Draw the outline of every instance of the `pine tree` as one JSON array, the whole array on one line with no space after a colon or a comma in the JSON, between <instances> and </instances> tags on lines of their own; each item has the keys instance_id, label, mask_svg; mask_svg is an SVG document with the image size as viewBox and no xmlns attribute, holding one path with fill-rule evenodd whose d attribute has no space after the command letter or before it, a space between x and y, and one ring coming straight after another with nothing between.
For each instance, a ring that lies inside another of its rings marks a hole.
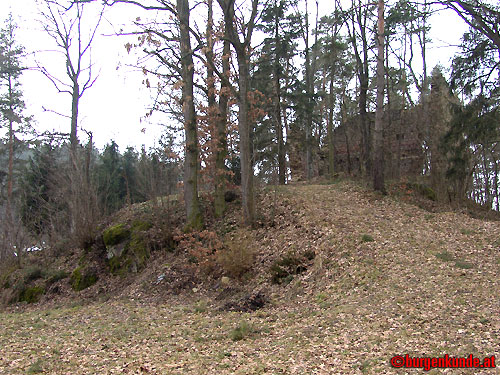
<instances>
[{"instance_id":1,"label":"pine tree","mask_svg":"<svg viewBox=\"0 0 500 375\"><path fill-rule=\"evenodd\" d=\"M4 232L5 237L12 232L13 218L14 162L14 158L16 138L16 133L24 131L23 126L27 120L22 113L25 107L20 82L20 78L23 71L21 60L24 54L24 49L17 44L15 35L17 27L13 19L12 14L10 14L0 32L0 104L1 124L7 126L8 146L7 195L7 202Z\"/></svg>"}]
</instances>

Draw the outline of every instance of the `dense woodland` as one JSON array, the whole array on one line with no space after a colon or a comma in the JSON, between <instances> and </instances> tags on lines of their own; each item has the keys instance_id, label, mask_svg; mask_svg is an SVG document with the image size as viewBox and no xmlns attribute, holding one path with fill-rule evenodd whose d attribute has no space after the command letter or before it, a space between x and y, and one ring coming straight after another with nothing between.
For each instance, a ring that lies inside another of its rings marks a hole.
<instances>
[{"instance_id":1,"label":"dense woodland","mask_svg":"<svg viewBox=\"0 0 500 375\"><path fill-rule=\"evenodd\" d=\"M203 230L207 208L215 219L225 216L227 191L240 191L243 224L253 226L259 208L255 198L256 186L352 176L369 182L377 192L385 193L388 182L411 181L424 188L439 202L460 205L468 201L499 211L500 49L500 6L494 1L479 0L419 1L331 1L331 15L319 18L318 3L308 5L308 0L187 1L147 0L38 0L38 4L45 31L53 40L55 49L65 56L66 70L56 71L46 66L26 67L25 48L16 41L17 20L10 16L5 21L0 32L0 119L4 137L0 146L0 259L18 256L19 250L38 244L53 244L65 237L84 243L95 236L98 223L124 206L178 193L185 206L184 231ZM148 110L150 115L161 114L170 125L157 148L121 150L113 140L102 150L95 148L92 134L79 126L79 102L92 93L98 56L92 56L92 46L106 9L111 20L114 6L134 7L152 16L139 18L120 34L129 38L125 48L143 56L137 64L144 71L144 83L157 98ZM24 102L20 80L25 69L37 69L67 102L68 133L41 132L33 127L34 120ZM449 70L427 65L430 23L429 18L445 9L454 10L469 27ZM209 207L201 207L200 196L206 196ZM82 25L93 25L89 34ZM175 128L183 129L181 138Z\"/></svg>"}]
</instances>

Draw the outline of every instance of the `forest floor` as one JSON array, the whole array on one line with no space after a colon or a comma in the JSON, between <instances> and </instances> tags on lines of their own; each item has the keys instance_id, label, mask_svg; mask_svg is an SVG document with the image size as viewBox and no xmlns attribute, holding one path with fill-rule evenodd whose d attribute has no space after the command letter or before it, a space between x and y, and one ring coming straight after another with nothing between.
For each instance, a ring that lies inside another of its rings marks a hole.
<instances>
[{"instance_id":1,"label":"forest floor","mask_svg":"<svg viewBox=\"0 0 500 375\"><path fill-rule=\"evenodd\" d=\"M480 358L495 356L500 362L500 222L473 219L465 214L450 211L430 212L407 202L401 197L376 195L350 182L343 181L332 185L299 185L283 187L262 197L261 206L266 213L273 216L274 226L255 229L253 239L257 257L252 280L246 283L265 290L270 302L255 312L224 311L201 289L193 288L187 296L169 296L160 301L152 302L133 295L85 303L74 302L63 306L45 306L0 312L0 374L10 375L43 373L48 374L375 374L420 374L424 369L393 368L390 361L393 356L408 354L413 357L474 356ZM288 284L274 285L269 280L269 267L272 261L289 252L311 250L317 255L305 271L293 277ZM432 369L428 374L500 374L500 369L452 369Z\"/></svg>"}]
</instances>

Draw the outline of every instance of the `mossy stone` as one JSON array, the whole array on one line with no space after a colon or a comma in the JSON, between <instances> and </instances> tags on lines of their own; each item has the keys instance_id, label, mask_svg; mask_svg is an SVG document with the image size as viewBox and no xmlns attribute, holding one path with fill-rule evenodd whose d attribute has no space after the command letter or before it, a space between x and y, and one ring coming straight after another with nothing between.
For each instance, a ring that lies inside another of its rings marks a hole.
<instances>
[{"instance_id":1,"label":"mossy stone","mask_svg":"<svg viewBox=\"0 0 500 375\"><path fill-rule=\"evenodd\" d=\"M106 247L112 246L120 243L124 241L130 237L130 230L123 224L119 224L110 227L103 231L103 240Z\"/></svg>"},{"instance_id":2,"label":"mossy stone","mask_svg":"<svg viewBox=\"0 0 500 375\"><path fill-rule=\"evenodd\" d=\"M122 226L122 231L126 230L127 235L122 243L120 243L121 248L116 251L116 247L114 252L111 246L106 245L113 255L108 257L108 263L111 273L115 275L124 275L129 272L137 272L145 266L150 254L149 247L144 233L152 227L152 224L146 221L137 220L131 223L130 230Z\"/></svg>"},{"instance_id":3,"label":"mossy stone","mask_svg":"<svg viewBox=\"0 0 500 375\"><path fill-rule=\"evenodd\" d=\"M72 288L76 291L80 291L89 287L96 283L98 279L97 273L91 268L77 267L72 273L70 279Z\"/></svg>"},{"instance_id":4,"label":"mossy stone","mask_svg":"<svg viewBox=\"0 0 500 375\"><path fill-rule=\"evenodd\" d=\"M19 301L22 302L33 303L38 302L39 299L41 295L45 294L45 290L43 287L39 286L34 286L25 289L20 293L19 297Z\"/></svg>"}]
</instances>

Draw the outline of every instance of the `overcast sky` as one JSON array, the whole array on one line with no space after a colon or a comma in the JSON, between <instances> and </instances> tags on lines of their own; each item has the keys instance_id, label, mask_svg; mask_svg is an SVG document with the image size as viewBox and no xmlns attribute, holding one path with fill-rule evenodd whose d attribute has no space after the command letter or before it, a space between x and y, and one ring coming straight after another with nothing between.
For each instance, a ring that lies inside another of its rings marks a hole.
<instances>
[{"instance_id":1,"label":"overcast sky","mask_svg":"<svg viewBox=\"0 0 500 375\"><path fill-rule=\"evenodd\" d=\"M120 5L107 10L95 41L92 54L99 76L94 86L85 93L81 101L79 126L93 132L96 145L101 148L112 139L118 143L122 152L128 144L139 149L143 143L148 147L154 145L163 129L154 123L167 121L159 116L145 120L146 108L150 102L150 95L147 89L142 85L143 75L130 66L137 58L128 54L123 44L134 40L130 37L121 37L107 36L123 27L130 29L131 22L141 13L133 6ZM40 18L35 0L0 0L0 17L3 21L11 11L18 25L18 40L29 53L36 52L36 58L56 76L64 78L64 65L54 52L49 51L55 49L54 43L44 32L39 22ZM35 115L37 129L69 132L69 120L44 109L66 114L70 114L71 98L68 94L58 93L50 81L39 72L33 70L24 72L22 81L25 101L27 106L26 114ZM456 49L448 45L457 45L467 26L453 13L449 11L438 15L433 15L431 37L433 41L428 53L428 60L429 71L438 63L447 68ZM320 0L320 8L326 13L331 0ZM34 65L33 55L29 55L28 65ZM80 142L86 142L84 133L80 132Z\"/></svg>"}]
</instances>

